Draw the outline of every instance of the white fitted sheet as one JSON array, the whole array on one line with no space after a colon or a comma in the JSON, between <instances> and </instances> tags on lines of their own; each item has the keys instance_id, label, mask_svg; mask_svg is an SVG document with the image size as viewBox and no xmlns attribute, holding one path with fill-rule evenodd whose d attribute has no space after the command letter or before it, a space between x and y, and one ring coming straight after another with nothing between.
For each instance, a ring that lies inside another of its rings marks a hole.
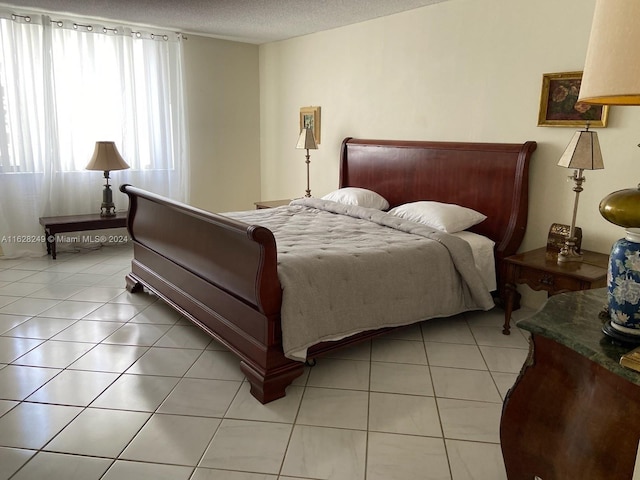
<instances>
[{"instance_id":1,"label":"white fitted sheet","mask_svg":"<svg viewBox=\"0 0 640 480\"><path fill-rule=\"evenodd\" d=\"M468 231L463 231L452 234L466 241L471 247L475 264L478 269L481 273L482 279L486 286L489 292L491 292L497 289L494 248L495 242L484 236Z\"/></svg>"}]
</instances>

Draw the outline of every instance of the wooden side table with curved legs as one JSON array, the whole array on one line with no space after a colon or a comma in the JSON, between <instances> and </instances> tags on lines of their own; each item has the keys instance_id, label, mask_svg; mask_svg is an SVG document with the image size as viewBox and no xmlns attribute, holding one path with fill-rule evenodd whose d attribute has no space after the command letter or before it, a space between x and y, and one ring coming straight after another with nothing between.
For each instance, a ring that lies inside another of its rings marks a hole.
<instances>
[{"instance_id":1,"label":"wooden side table with curved legs","mask_svg":"<svg viewBox=\"0 0 640 480\"><path fill-rule=\"evenodd\" d=\"M520 296L516 289L516 284L526 284L532 289L538 291L546 291L549 296L571 291L585 290L607 286L608 255L600 253L583 250L583 261L558 264L555 258L546 256L548 255L545 247L518 254L505 258L505 321L502 334L510 335L510 321L515 302Z\"/></svg>"}]
</instances>

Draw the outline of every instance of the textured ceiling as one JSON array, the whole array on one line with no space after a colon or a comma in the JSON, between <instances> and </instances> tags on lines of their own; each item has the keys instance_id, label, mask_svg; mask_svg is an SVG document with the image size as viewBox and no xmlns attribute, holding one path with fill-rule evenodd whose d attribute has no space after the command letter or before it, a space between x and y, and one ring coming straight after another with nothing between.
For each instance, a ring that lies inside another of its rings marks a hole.
<instances>
[{"instance_id":1,"label":"textured ceiling","mask_svg":"<svg viewBox=\"0 0 640 480\"><path fill-rule=\"evenodd\" d=\"M183 32L258 44L285 39L356 23L441 2L446 0L251 0L21 0L14 4L16 8L33 9L148 25Z\"/></svg>"}]
</instances>

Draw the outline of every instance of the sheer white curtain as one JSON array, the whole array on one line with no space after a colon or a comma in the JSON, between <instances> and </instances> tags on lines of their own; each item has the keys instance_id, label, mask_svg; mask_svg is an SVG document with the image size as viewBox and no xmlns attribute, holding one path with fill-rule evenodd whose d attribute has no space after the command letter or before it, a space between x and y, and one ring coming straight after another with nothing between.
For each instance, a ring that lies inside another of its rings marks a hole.
<instances>
[{"instance_id":1,"label":"sheer white curtain","mask_svg":"<svg viewBox=\"0 0 640 480\"><path fill-rule=\"evenodd\" d=\"M0 12L0 197L0 246L5 256L42 255L46 250L38 238L43 233L38 221L40 216L92 213L100 212L103 178L101 172L85 171L96 140L113 140L131 169L111 173L116 210L127 210L127 198L116 189L122 183L129 183L181 201L188 201L188 158L183 94L181 38L176 35L158 35L121 27L114 28L55 19L40 15L16 16Z\"/></svg>"}]
</instances>

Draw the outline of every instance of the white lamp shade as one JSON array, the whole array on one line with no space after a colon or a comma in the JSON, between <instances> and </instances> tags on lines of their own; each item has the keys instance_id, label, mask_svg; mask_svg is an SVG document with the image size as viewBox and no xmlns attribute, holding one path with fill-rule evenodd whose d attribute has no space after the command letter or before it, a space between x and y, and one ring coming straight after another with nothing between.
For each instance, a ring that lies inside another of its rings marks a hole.
<instances>
[{"instance_id":1,"label":"white lamp shade","mask_svg":"<svg viewBox=\"0 0 640 480\"><path fill-rule=\"evenodd\" d=\"M317 149L317 145L313 134L313 130L309 128L306 128L301 131L296 147L298 149Z\"/></svg>"},{"instance_id":2,"label":"white lamp shade","mask_svg":"<svg viewBox=\"0 0 640 480\"><path fill-rule=\"evenodd\" d=\"M598 138L596 132L586 131L577 131L574 135L564 152L559 161L558 166L575 169L583 169L588 170L603 169L604 165Z\"/></svg>"},{"instance_id":3,"label":"white lamp shade","mask_svg":"<svg viewBox=\"0 0 640 480\"><path fill-rule=\"evenodd\" d=\"M596 0L595 10L578 101L593 104L620 105L640 105L640 0Z\"/></svg>"},{"instance_id":4,"label":"white lamp shade","mask_svg":"<svg viewBox=\"0 0 640 480\"><path fill-rule=\"evenodd\" d=\"M115 142L111 141L98 141L96 143L93 155L89 163L86 167L87 170L93 170L106 171L127 169L130 167L121 156L116 147Z\"/></svg>"}]
</instances>

